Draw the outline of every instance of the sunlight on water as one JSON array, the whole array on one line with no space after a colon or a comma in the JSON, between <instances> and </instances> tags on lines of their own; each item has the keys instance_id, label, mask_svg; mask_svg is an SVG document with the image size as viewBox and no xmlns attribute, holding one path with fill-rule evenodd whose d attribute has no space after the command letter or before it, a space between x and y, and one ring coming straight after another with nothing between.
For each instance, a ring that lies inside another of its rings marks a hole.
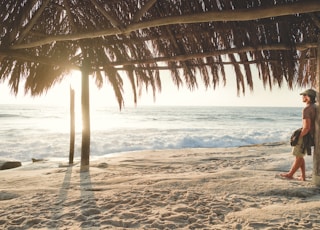
<instances>
[{"instance_id":1,"label":"sunlight on water","mask_svg":"<svg viewBox=\"0 0 320 230\"><path fill-rule=\"evenodd\" d=\"M122 127L130 128L131 126L133 129L136 125L133 120L131 121L127 118L125 113L120 111L116 108L112 109L105 110L97 109L91 109L90 114L90 125L91 131L102 130L109 130L118 129ZM48 131L55 132L70 133L70 124L71 124L69 108L59 108L56 113L61 113L57 116L37 118L33 126L34 128L43 129L47 129ZM82 113L81 108L77 107L75 109L75 132L82 132Z\"/></svg>"},{"instance_id":2,"label":"sunlight on water","mask_svg":"<svg viewBox=\"0 0 320 230\"><path fill-rule=\"evenodd\" d=\"M149 107L127 108L120 111L118 107L93 107L90 112L91 130L91 142L90 149L92 156L101 156L117 152L156 149L231 147L260 143L288 141L293 130L301 126L301 108L268 108L210 107ZM12 157L18 159L27 160L33 158L68 157L70 134L70 109L66 106L42 106L28 105L22 106L12 105L10 106L1 106L0 115L0 157ZM76 106L76 117L75 157L79 157L81 151L82 121L80 108Z\"/></svg>"}]
</instances>

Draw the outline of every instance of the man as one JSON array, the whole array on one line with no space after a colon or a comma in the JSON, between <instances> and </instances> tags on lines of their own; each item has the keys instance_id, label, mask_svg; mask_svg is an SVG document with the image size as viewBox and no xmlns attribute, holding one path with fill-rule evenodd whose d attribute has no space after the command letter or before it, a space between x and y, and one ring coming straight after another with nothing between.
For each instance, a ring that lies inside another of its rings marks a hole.
<instances>
[{"instance_id":1,"label":"man","mask_svg":"<svg viewBox=\"0 0 320 230\"><path fill-rule=\"evenodd\" d=\"M287 173L280 174L280 176L289 179L293 179L293 176L298 169L300 168L301 173L300 180L305 181L306 179L305 170L306 172L305 166L305 162L304 157L307 150L303 146L303 137L309 133L313 139L314 137L315 127L316 107L315 105L316 93L313 89L309 89L299 94L302 95L302 100L306 105L302 112L302 127L301 132L299 136L298 143L294 146L291 153L295 156L295 160L289 172Z\"/></svg>"}]
</instances>

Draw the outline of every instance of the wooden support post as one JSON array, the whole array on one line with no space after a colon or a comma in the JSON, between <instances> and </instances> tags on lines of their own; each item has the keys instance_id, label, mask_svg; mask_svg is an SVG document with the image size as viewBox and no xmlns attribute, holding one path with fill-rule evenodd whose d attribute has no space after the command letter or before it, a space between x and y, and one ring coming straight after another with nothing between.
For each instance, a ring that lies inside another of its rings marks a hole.
<instances>
[{"instance_id":1,"label":"wooden support post","mask_svg":"<svg viewBox=\"0 0 320 230\"><path fill-rule=\"evenodd\" d=\"M70 87L70 141L69 158L69 164L73 164L74 159L74 155L75 137L75 94L74 89L71 88L71 85Z\"/></svg>"},{"instance_id":2,"label":"wooden support post","mask_svg":"<svg viewBox=\"0 0 320 230\"><path fill-rule=\"evenodd\" d=\"M320 96L319 92L320 88L320 35L318 38L317 58L317 67L316 71L317 83L316 87L318 92L317 97L317 116L316 121L315 140L315 144L313 158L313 174L312 179L313 183L317 186L320 186L320 106Z\"/></svg>"},{"instance_id":3,"label":"wooden support post","mask_svg":"<svg viewBox=\"0 0 320 230\"><path fill-rule=\"evenodd\" d=\"M81 163L80 170L81 172L85 172L89 171L89 167L90 147L90 113L89 92L89 72L87 67L84 67L81 72L82 72L82 92L81 96L82 114L82 136L81 157Z\"/></svg>"}]
</instances>

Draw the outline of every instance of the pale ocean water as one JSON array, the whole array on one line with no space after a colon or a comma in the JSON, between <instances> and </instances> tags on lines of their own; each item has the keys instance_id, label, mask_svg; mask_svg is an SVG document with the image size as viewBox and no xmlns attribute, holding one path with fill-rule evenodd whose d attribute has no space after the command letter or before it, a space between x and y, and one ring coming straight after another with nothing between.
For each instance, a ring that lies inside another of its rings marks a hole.
<instances>
[{"instance_id":1,"label":"pale ocean water","mask_svg":"<svg viewBox=\"0 0 320 230\"><path fill-rule=\"evenodd\" d=\"M301 114L302 108L297 107L192 107L137 106L136 108L125 108L121 111L116 107L99 108L91 109L91 158L99 157L114 153L143 150L194 148L229 147L276 142L289 142L292 131L301 126ZM69 153L70 123L69 107L29 105L0 105L0 159L5 158L13 159L25 162L31 161L31 158L52 159L61 159L67 161ZM76 160L80 158L81 150L81 114L76 114L77 126L76 132L75 155Z\"/></svg>"}]
</instances>

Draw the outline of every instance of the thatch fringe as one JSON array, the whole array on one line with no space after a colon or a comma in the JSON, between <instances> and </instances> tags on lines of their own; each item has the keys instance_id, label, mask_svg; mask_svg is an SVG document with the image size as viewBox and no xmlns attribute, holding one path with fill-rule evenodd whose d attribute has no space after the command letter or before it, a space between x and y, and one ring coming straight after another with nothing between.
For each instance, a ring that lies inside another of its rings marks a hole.
<instances>
[{"instance_id":1,"label":"thatch fringe","mask_svg":"<svg viewBox=\"0 0 320 230\"><path fill-rule=\"evenodd\" d=\"M178 88L184 85L192 90L198 87L199 78L207 88L227 83L228 79L224 65L232 65L235 73L238 93L245 93L246 89L253 90L253 68L257 68L259 76L265 87L272 89L273 85L283 86L286 82L288 87L314 85L316 77L316 63L318 38L320 31L320 5L318 0L235 1L229 0L160 1L150 0L111 0L107 2L102 0L72 1L25 0L21 2L5 0L0 3L0 20L3 22L0 27L0 81L7 79L13 92L17 93L21 79L26 79L26 90L33 95L38 95L47 90L57 82L61 81L70 69L82 70L85 59L88 65L88 71L95 79L96 85L100 88L107 83L112 85L120 107L124 106L123 91L123 76L119 71L126 73L133 90L133 99L135 103L142 90L152 90L154 96L162 89L160 74L160 70L168 70L174 83Z\"/></svg>"}]
</instances>

